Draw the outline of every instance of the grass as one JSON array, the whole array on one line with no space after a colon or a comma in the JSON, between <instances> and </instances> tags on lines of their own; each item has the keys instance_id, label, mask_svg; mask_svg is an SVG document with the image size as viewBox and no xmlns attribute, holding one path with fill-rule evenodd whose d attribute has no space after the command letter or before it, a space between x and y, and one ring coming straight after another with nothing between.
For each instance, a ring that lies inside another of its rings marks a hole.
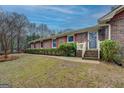
<instances>
[{"instance_id":1,"label":"grass","mask_svg":"<svg viewBox=\"0 0 124 93\"><path fill-rule=\"evenodd\" d=\"M7 84L12 87L124 87L124 68L114 65L102 63L98 64L92 64L80 63L65 61L58 59L51 58L47 57L43 57L39 55L21 54L19 58L19 59L11 61L4 62L0 63L0 84Z\"/></svg>"}]
</instances>

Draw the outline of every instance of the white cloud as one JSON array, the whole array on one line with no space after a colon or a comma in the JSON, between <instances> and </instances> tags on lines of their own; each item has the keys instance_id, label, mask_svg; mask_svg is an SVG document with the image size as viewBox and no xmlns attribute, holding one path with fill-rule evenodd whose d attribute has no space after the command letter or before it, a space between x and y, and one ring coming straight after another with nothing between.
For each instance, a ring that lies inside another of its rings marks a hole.
<instances>
[{"instance_id":1,"label":"white cloud","mask_svg":"<svg viewBox=\"0 0 124 93\"><path fill-rule=\"evenodd\" d=\"M69 5L68 7L64 6L58 6L56 5L52 6L48 5L50 6L46 5L42 5L44 6L31 6L33 7L37 8L36 7L40 9L51 10L49 11L54 11L66 14L73 14L77 12L73 10L71 5L69 9Z\"/></svg>"},{"instance_id":2,"label":"white cloud","mask_svg":"<svg viewBox=\"0 0 124 93\"><path fill-rule=\"evenodd\" d=\"M44 9L52 10L55 11L68 14L71 14L76 13L70 9L67 9L63 7L51 6L46 6L48 7L44 7Z\"/></svg>"},{"instance_id":3,"label":"white cloud","mask_svg":"<svg viewBox=\"0 0 124 93\"><path fill-rule=\"evenodd\" d=\"M29 7L32 7L32 9L36 9L37 10L38 9L40 11L46 11L44 10L49 11L57 12L65 14L72 14L73 16L73 14L77 15L81 15L87 13L89 10L86 8L82 6L79 8L78 9L76 5L33 5Z\"/></svg>"},{"instance_id":4,"label":"white cloud","mask_svg":"<svg viewBox=\"0 0 124 93\"><path fill-rule=\"evenodd\" d=\"M55 18L46 16L40 16L43 18L48 20L57 21L65 21L65 19L58 17Z\"/></svg>"}]
</instances>

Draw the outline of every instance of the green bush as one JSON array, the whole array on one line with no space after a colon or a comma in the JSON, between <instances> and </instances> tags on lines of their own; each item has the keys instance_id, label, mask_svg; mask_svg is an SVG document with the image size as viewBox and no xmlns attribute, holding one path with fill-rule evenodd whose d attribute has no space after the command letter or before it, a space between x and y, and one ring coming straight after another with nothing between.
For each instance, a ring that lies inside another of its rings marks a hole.
<instances>
[{"instance_id":1,"label":"green bush","mask_svg":"<svg viewBox=\"0 0 124 93\"><path fill-rule=\"evenodd\" d=\"M62 51L64 55L62 56L76 56L76 43L67 43L63 44L59 46L59 50L61 50Z\"/></svg>"},{"instance_id":2,"label":"green bush","mask_svg":"<svg viewBox=\"0 0 124 93\"><path fill-rule=\"evenodd\" d=\"M51 52L50 49L28 49L24 52L28 53L33 54L50 54ZM50 52L48 52L49 50Z\"/></svg>"},{"instance_id":3,"label":"green bush","mask_svg":"<svg viewBox=\"0 0 124 93\"><path fill-rule=\"evenodd\" d=\"M76 44L74 43L66 43L68 44L63 44L59 46L61 47L57 48L43 49L29 49L25 50L26 53L35 54L49 55L63 56L75 56L76 54L75 55L76 51Z\"/></svg>"},{"instance_id":4,"label":"green bush","mask_svg":"<svg viewBox=\"0 0 124 93\"><path fill-rule=\"evenodd\" d=\"M60 49L56 48L54 49L27 49L26 48L25 53L33 54L37 54L48 55L53 55L60 56L64 55L62 51Z\"/></svg>"},{"instance_id":5,"label":"green bush","mask_svg":"<svg viewBox=\"0 0 124 93\"><path fill-rule=\"evenodd\" d=\"M119 60L118 56L119 48L119 43L115 41L111 40L104 40L106 41L102 41L100 48L101 46L101 59L108 62L113 62Z\"/></svg>"}]
</instances>

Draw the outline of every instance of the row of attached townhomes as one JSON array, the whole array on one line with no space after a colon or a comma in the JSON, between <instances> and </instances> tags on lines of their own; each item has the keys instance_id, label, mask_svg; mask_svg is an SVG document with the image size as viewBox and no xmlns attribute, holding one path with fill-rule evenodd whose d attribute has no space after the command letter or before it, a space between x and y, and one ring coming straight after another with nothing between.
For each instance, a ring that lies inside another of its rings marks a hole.
<instances>
[{"instance_id":1,"label":"row of attached townhomes","mask_svg":"<svg viewBox=\"0 0 124 93\"><path fill-rule=\"evenodd\" d=\"M57 35L44 38L39 39L29 42L30 46L30 48L55 48L59 47L60 44L65 43L76 42L78 46L77 51L77 56L90 57L98 57L99 59L99 52L98 52L100 48L99 47L99 42L104 40L107 39L111 40L115 40L119 42L120 42L121 46L124 47L124 6L121 5L112 10L108 13L99 19L98 20L98 24L95 26L90 27L78 30L73 31L71 32L67 32ZM79 47L82 45L83 46L83 50L82 52L82 48Z\"/></svg>"}]
</instances>

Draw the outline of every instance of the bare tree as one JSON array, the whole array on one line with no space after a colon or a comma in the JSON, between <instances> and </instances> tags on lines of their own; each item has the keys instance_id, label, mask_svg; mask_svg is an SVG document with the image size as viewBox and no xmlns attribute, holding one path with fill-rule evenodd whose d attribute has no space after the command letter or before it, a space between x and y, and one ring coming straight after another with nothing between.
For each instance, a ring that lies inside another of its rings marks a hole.
<instances>
[{"instance_id":1,"label":"bare tree","mask_svg":"<svg viewBox=\"0 0 124 93\"><path fill-rule=\"evenodd\" d=\"M24 32L25 33L26 26L28 25L28 20L26 16L15 13L13 13L14 16L16 20L15 21L16 24L15 25L16 34L17 40L17 52L20 52L21 50L20 51L21 47L21 40L24 38L22 38L24 34L25 36Z\"/></svg>"},{"instance_id":2,"label":"bare tree","mask_svg":"<svg viewBox=\"0 0 124 93\"><path fill-rule=\"evenodd\" d=\"M9 50L10 42L9 43L11 35L9 28L11 27L11 24L8 23L10 23L9 20L10 22L9 15L10 17L9 13L7 13L1 12L0 15L0 34L1 32L0 36L1 34L0 38L2 46L3 46L5 58L7 58L8 50Z\"/></svg>"},{"instance_id":3,"label":"bare tree","mask_svg":"<svg viewBox=\"0 0 124 93\"><path fill-rule=\"evenodd\" d=\"M10 13L8 20L9 18L8 25L9 23L9 27L8 27L11 34L10 37L10 47L11 53L13 53L14 43L14 42L16 35L16 31L15 27L16 23L16 19L14 15L14 13Z\"/></svg>"},{"instance_id":4,"label":"bare tree","mask_svg":"<svg viewBox=\"0 0 124 93\"><path fill-rule=\"evenodd\" d=\"M6 59L9 51L10 53L10 49L12 53L13 51L13 46L16 38L17 44L17 51L19 52L22 45L22 47L25 45L23 45L26 38L23 36L26 36L26 31L25 33L26 29L26 25L28 22L27 18L23 15L21 15L16 13L2 12L4 11L0 12L0 41L2 48L3 46L4 55L5 53L5 57Z\"/></svg>"}]
</instances>

